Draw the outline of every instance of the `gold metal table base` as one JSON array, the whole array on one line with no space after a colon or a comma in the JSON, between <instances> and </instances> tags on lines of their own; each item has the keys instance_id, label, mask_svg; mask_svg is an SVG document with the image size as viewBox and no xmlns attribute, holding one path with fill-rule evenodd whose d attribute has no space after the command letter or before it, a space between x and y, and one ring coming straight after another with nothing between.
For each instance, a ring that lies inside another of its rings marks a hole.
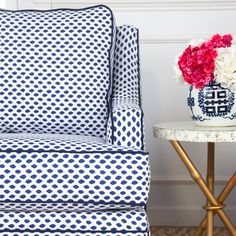
<instances>
[{"instance_id":1,"label":"gold metal table base","mask_svg":"<svg viewBox=\"0 0 236 236\"><path fill-rule=\"evenodd\" d=\"M232 190L236 183L236 171L231 178L227 183L225 187L217 199L214 195L214 175L215 177L214 170L214 143L208 143L208 150L207 173L207 179L206 183L200 173L194 165L187 154L184 149L179 142L175 140L170 140L171 143L181 159L184 163L193 179L201 189L207 200L206 209L207 213L205 218L202 221L195 235L196 236L200 236L204 231L207 227L207 236L213 236L214 220L214 215L217 214L226 227L229 232L231 236L236 236L236 229L223 209L223 204L229 194Z\"/></svg>"}]
</instances>

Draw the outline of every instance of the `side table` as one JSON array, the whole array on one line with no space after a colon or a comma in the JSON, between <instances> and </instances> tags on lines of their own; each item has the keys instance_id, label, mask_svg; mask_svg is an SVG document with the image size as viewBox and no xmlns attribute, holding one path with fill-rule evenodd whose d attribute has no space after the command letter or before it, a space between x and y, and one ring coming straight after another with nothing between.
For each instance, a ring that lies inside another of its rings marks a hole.
<instances>
[{"instance_id":1,"label":"side table","mask_svg":"<svg viewBox=\"0 0 236 236\"><path fill-rule=\"evenodd\" d=\"M235 171L218 197L214 196L214 182L215 176L214 165L215 143L229 142L236 143L236 127L204 127L196 126L193 122L182 122L160 123L154 126L153 131L155 137L169 140L188 170L191 176L200 188L202 192L206 197L207 203L204 208L207 212L206 216L202 221L195 235L196 236L202 235L206 227L207 229L207 236L213 236L214 220L214 215L217 214L232 236L236 236L236 229L224 210L224 202L236 184L236 173ZM207 168L206 181L205 181L196 167L195 167L190 158L180 143L180 141L193 142L204 142L208 144L207 163ZM236 159L234 164L236 169Z\"/></svg>"}]
</instances>

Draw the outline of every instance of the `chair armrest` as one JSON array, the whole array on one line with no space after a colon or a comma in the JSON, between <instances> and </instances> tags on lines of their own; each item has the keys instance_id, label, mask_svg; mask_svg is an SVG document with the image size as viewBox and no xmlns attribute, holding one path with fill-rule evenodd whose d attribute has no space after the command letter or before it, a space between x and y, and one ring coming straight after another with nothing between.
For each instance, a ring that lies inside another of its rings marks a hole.
<instances>
[{"instance_id":1,"label":"chair armrest","mask_svg":"<svg viewBox=\"0 0 236 236\"><path fill-rule=\"evenodd\" d=\"M128 99L124 99L120 101L113 102L112 109L109 119L108 123L107 142L115 145L127 147L132 147L132 148L144 150L144 136L143 112L139 104L132 100Z\"/></svg>"},{"instance_id":2,"label":"chair armrest","mask_svg":"<svg viewBox=\"0 0 236 236\"><path fill-rule=\"evenodd\" d=\"M117 27L116 32L116 39L114 55L113 74L112 94L111 95L110 109L107 127L107 142L116 145L144 150L144 139L143 116L141 105L140 79L139 44L139 39L138 30L132 26L125 25Z\"/></svg>"}]
</instances>

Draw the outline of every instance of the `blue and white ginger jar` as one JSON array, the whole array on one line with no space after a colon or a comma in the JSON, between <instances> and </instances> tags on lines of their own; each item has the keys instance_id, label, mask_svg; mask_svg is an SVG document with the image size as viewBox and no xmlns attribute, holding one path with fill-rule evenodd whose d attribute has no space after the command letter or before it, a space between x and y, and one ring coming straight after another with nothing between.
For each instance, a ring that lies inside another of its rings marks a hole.
<instances>
[{"instance_id":1,"label":"blue and white ginger jar","mask_svg":"<svg viewBox=\"0 0 236 236\"><path fill-rule=\"evenodd\" d=\"M214 82L212 82L200 89L195 89L192 85L189 89L189 94L187 100L188 104L193 120L197 125L202 126L232 126L236 125L236 114L235 93L227 88L222 87L221 85Z\"/></svg>"}]
</instances>

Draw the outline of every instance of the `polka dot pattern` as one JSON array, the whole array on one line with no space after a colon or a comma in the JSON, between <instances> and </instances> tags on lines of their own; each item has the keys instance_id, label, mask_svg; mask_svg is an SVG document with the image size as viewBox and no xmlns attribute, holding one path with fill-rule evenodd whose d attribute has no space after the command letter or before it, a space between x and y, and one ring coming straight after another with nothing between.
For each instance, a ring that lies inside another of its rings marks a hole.
<instances>
[{"instance_id":1,"label":"polka dot pattern","mask_svg":"<svg viewBox=\"0 0 236 236\"><path fill-rule=\"evenodd\" d=\"M144 150L143 114L141 106L140 86L139 63L138 31L137 29L131 26L121 26L117 28L117 32L114 59L114 63L112 105L112 113L109 117L107 136L107 141L116 145L136 148Z\"/></svg>"},{"instance_id":2,"label":"polka dot pattern","mask_svg":"<svg viewBox=\"0 0 236 236\"><path fill-rule=\"evenodd\" d=\"M89 203L61 202L57 202L49 203L51 202L43 203L34 203L26 202L28 203L23 202L19 203L20 202L0 202L0 211L13 212L11 211L18 212L35 212L33 211L42 212L63 212L67 211L74 212L79 212L101 210L99 211L110 210L115 210L113 209L120 210L127 209L127 206L128 205L116 204L109 204ZM128 208L131 209L135 209L138 207L133 207L129 206Z\"/></svg>"},{"instance_id":3,"label":"polka dot pattern","mask_svg":"<svg viewBox=\"0 0 236 236\"><path fill-rule=\"evenodd\" d=\"M101 5L83 9L60 9L45 11L30 10L18 11L10 11L0 10L0 71L0 87L0 170L0 236L7 236L99 236L122 235L149 236L149 225L145 210L150 184L150 171L148 154L144 152L143 129L143 116L141 106L138 45L138 31L132 26L117 27L117 35L112 13L107 7ZM113 74L113 85L111 80Z\"/></svg>"},{"instance_id":4,"label":"polka dot pattern","mask_svg":"<svg viewBox=\"0 0 236 236\"><path fill-rule=\"evenodd\" d=\"M133 151L128 148L124 148L119 146L115 146L110 144L107 144L104 139L91 136L73 135L48 134L35 134L19 133L5 134L7 133L1 134L0 132L0 145L1 151L8 152L6 153L13 152L25 152L30 153L35 152L39 153L40 152L57 152L64 153L62 152L68 153L66 152L73 153L85 153L90 152L95 153L118 152L116 153L122 152L133 153Z\"/></svg>"},{"instance_id":5,"label":"polka dot pattern","mask_svg":"<svg viewBox=\"0 0 236 236\"><path fill-rule=\"evenodd\" d=\"M115 210L99 211L86 211L82 212L78 211L56 212L51 211L49 212L41 212L36 209L32 212L14 212L14 213L6 211L0 213L0 229L5 232L8 230L13 231L20 230L24 232L25 230L32 231L38 231L40 230L45 232L49 231L56 232L61 230L65 232L70 231L75 232L79 231L84 232L93 232L95 231L115 233L118 232L147 232L148 225L147 224L146 213L142 208L138 208L128 209L129 208L117 211Z\"/></svg>"},{"instance_id":6,"label":"polka dot pattern","mask_svg":"<svg viewBox=\"0 0 236 236\"><path fill-rule=\"evenodd\" d=\"M106 233L104 232L100 232L100 233L95 231L87 233L81 232L83 233L76 232L78 233L62 233L64 232L56 233L51 233L49 232L45 233L39 232L41 233L34 233L27 231L23 232L25 233L4 233L0 235L3 236L111 236L111 234L110 232ZM112 236L125 236L123 235L132 236L151 236L151 234L150 233L146 233L132 232L132 234L128 232L129 233L125 233L123 232L121 233L112 233Z\"/></svg>"},{"instance_id":7,"label":"polka dot pattern","mask_svg":"<svg viewBox=\"0 0 236 236\"><path fill-rule=\"evenodd\" d=\"M127 25L117 27L117 31L115 48L114 61L114 72L113 79L114 77L113 88L113 99L129 99L134 100L136 104L140 104L140 94L139 61L139 46L138 30L134 27Z\"/></svg>"},{"instance_id":8,"label":"polka dot pattern","mask_svg":"<svg viewBox=\"0 0 236 236\"><path fill-rule=\"evenodd\" d=\"M149 162L147 153L136 150L132 150L98 142L93 139L89 142L87 136L85 142L81 140L65 139L71 135L63 135L58 139L59 135L48 137L45 135L34 135L30 138L23 135L16 134L9 134L7 138L0 137L0 166L1 170L0 177L0 199L5 202L14 201L28 201L39 202L52 201L64 202L69 201L73 202L88 203L116 204L139 205L145 206L147 201L150 178Z\"/></svg>"},{"instance_id":9,"label":"polka dot pattern","mask_svg":"<svg viewBox=\"0 0 236 236\"><path fill-rule=\"evenodd\" d=\"M63 134L77 134L90 135L98 137L105 137L108 114L108 108L113 58L115 28L111 11L103 5L84 9L60 9L45 11L30 10L16 11L0 11L0 52L1 56L0 63L0 84L1 88L0 95L0 132L58 133Z\"/></svg>"},{"instance_id":10,"label":"polka dot pattern","mask_svg":"<svg viewBox=\"0 0 236 236\"><path fill-rule=\"evenodd\" d=\"M24 233L4 233L0 236L111 236L111 234L110 232L106 233L102 232L99 233L95 231L87 233L81 232L83 233L60 233L48 233L50 232L45 233L39 232L41 233L34 233L27 231ZM148 233L144 233L132 232L132 235L133 236L150 236L152 235ZM112 233L112 236L123 236L125 235L130 236L131 234L131 233L126 233L122 232L124 233Z\"/></svg>"}]
</instances>

